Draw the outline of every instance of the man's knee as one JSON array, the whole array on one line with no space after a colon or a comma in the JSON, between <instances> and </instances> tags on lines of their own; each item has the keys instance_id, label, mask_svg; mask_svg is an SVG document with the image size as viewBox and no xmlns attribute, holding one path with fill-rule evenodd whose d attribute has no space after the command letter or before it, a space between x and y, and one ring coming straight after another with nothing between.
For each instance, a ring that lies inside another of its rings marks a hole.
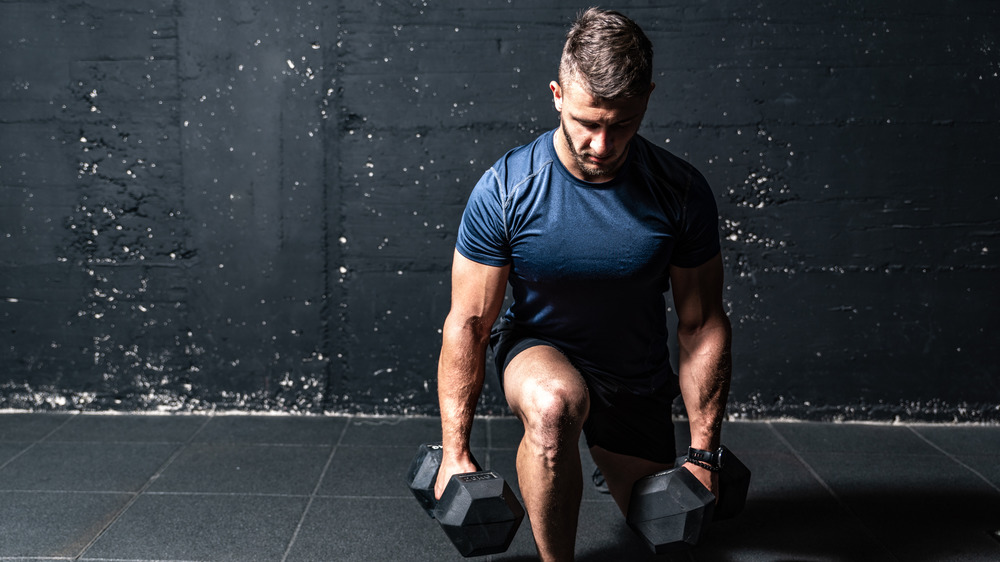
<instances>
[{"instance_id":1,"label":"man's knee","mask_svg":"<svg viewBox=\"0 0 1000 562\"><path fill-rule=\"evenodd\" d=\"M563 428L581 427L589 408L589 398L584 386L576 384L570 384L563 380L550 380L548 381L538 381L526 390L526 394L523 406L524 415L532 425L550 427L554 429Z\"/></svg>"},{"instance_id":2,"label":"man's knee","mask_svg":"<svg viewBox=\"0 0 1000 562\"><path fill-rule=\"evenodd\" d=\"M508 388L507 395L512 407L524 424L526 436L533 444L545 449L558 447L563 441L570 440L575 445L589 410L589 395L583 378L559 351L544 345L524 351L516 357L504 379L515 388Z\"/></svg>"},{"instance_id":3,"label":"man's knee","mask_svg":"<svg viewBox=\"0 0 1000 562\"><path fill-rule=\"evenodd\" d=\"M567 452L576 452L579 438L589 407L589 402L585 387L569 385L556 381L537 385L528 391L528 397L522 408L521 417L525 430L525 439L537 455L544 456L549 462L558 463Z\"/></svg>"}]
</instances>

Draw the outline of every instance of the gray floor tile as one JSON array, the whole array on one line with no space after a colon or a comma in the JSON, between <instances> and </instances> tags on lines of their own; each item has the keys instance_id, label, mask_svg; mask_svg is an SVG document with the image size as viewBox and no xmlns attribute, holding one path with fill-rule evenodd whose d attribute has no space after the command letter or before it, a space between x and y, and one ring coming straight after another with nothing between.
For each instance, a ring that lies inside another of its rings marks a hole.
<instances>
[{"instance_id":1,"label":"gray floor tile","mask_svg":"<svg viewBox=\"0 0 1000 562\"><path fill-rule=\"evenodd\" d=\"M1 467L17 455L21 453L27 448L31 446L31 443L25 442L0 442L0 467Z\"/></svg>"},{"instance_id":2,"label":"gray floor tile","mask_svg":"<svg viewBox=\"0 0 1000 562\"><path fill-rule=\"evenodd\" d=\"M176 449L177 445L170 444L46 443L36 445L0 469L0 489L17 490L104 491L136 492L148 481Z\"/></svg>"},{"instance_id":3,"label":"gray floor tile","mask_svg":"<svg viewBox=\"0 0 1000 562\"><path fill-rule=\"evenodd\" d=\"M370 446L411 446L415 451L420 444L441 442L441 421L437 418L358 417L350 420L341 445ZM487 421L483 419L475 419L470 440L472 447L486 447L486 429Z\"/></svg>"},{"instance_id":4,"label":"gray floor tile","mask_svg":"<svg viewBox=\"0 0 1000 562\"><path fill-rule=\"evenodd\" d=\"M295 444L304 445L317 445L336 444L339 439L349 419L345 417L299 416L251 416L227 415L213 417L194 437L193 442L223 443Z\"/></svg>"},{"instance_id":5,"label":"gray floor tile","mask_svg":"<svg viewBox=\"0 0 1000 562\"><path fill-rule=\"evenodd\" d=\"M596 502L584 501L581 506L576 543L576 559L582 562L633 561L658 560L662 562L673 560L671 556L658 556L649 551L642 539L627 526L624 518L616 506L610 502ZM494 560L537 560L537 553L532 532L531 520L525 518L508 550L502 555L493 556Z\"/></svg>"},{"instance_id":6,"label":"gray floor tile","mask_svg":"<svg viewBox=\"0 0 1000 562\"><path fill-rule=\"evenodd\" d=\"M0 491L0 557L74 557L80 553L129 501L132 495L116 493L16 492Z\"/></svg>"},{"instance_id":7,"label":"gray floor tile","mask_svg":"<svg viewBox=\"0 0 1000 562\"><path fill-rule=\"evenodd\" d=\"M67 561L67 562L75 560L75 558L69 557L19 557L3 558L4 562L46 562Z\"/></svg>"},{"instance_id":8,"label":"gray floor tile","mask_svg":"<svg viewBox=\"0 0 1000 562\"><path fill-rule=\"evenodd\" d=\"M46 438L46 442L136 442L159 443L179 443L187 441L209 418L202 416L129 415L98 415L86 414L78 415Z\"/></svg>"},{"instance_id":9,"label":"gray floor tile","mask_svg":"<svg viewBox=\"0 0 1000 562\"><path fill-rule=\"evenodd\" d=\"M975 477L984 479L996 490L1000 491L1000 455L964 455L957 458L966 466L974 472Z\"/></svg>"},{"instance_id":10,"label":"gray floor tile","mask_svg":"<svg viewBox=\"0 0 1000 562\"><path fill-rule=\"evenodd\" d=\"M1000 425L986 426L964 425L941 425L937 426L925 425L918 425L910 427L913 431L930 441L948 453L961 457L965 455L989 455L1000 456Z\"/></svg>"},{"instance_id":11,"label":"gray floor tile","mask_svg":"<svg viewBox=\"0 0 1000 562\"><path fill-rule=\"evenodd\" d=\"M914 455L935 453L933 447L916 435L905 426L866 424L842 424L787 422L774 422L770 424L798 451L822 451L851 453L861 455L882 455L890 452L895 455Z\"/></svg>"},{"instance_id":12,"label":"gray floor tile","mask_svg":"<svg viewBox=\"0 0 1000 562\"><path fill-rule=\"evenodd\" d=\"M0 559L70 559L107 528L83 559L156 560L281 560L309 501L312 505L292 546L290 560L461 560L435 521L427 517L405 487L405 472L419 443L439 440L439 418L286 416L144 416L24 414L0 416L0 485ZM728 561L795 560L999 560L1000 542L994 535L1000 528L1000 427L986 426L726 422L723 440L754 473L745 511L734 520L714 523L704 544L691 551L654 558L624 522L610 496L596 493L590 480L594 462L582 446L584 492L577 546L577 560L724 560ZM522 430L516 418L478 418L473 429L473 451L483 464L506 477L520 499L514 458ZM481 559L526 561L536 559L530 521L526 519L507 553ZM674 428L679 452L686 447L689 430L683 420ZM325 466L328 472L311 498Z\"/></svg>"},{"instance_id":13,"label":"gray floor tile","mask_svg":"<svg viewBox=\"0 0 1000 562\"><path fill-rule=\"evenodd\" d=\"M899 560L972 561L1000 561L1000 544L991 536L1000 526L1000 502L996 497L989 499L981 493L953 492L939 493L923 492L903 495L852 496L846 500L859 511L859 516L881 544L885 544Z\"/></svg>"},{"instance_id":14,"label":"gray floor tile","mask_svg":"<svg viewBox=\"0 0 1000 562\"><path fill-rule=\"evenodd\" d=\"M380 497L413 498L406 483L407 473L410 463L417 451L417 447L383 447L339 446L335 453L318 491L319 495L351 497Z\"/></svg>"},{"instance_id":15,"label":"gray floor tile","mask_svg":"<svg viewBox=\"0 0 1000 562\"><path fill-rule=\"evenodd\" d=\"M224 443L220 444L196 443L186 447L162 473L148 489L152 492L171 492L240 493L308 495L313 492L332 450L333 446L292 446Z\"/></svg>"},{"instance_id":16,"label":"gray floor tile","mask_svg":"<svg viewBox=\"0 0 1000 562\"><path fill-rule=\"evenodd\" d=\"M801 456L836 493L868 495L873 493L904 494L925 490L938 490L946 488L957 492L972 491L983 492L988 489L984 482L968 478L968 472L957 463L942 454L922 455L887 455L881 458L847 453L827 452L806 452Z\"/></svg>"},{"instance_id":17,"label":"gray floor tile","mask_svg":"<svg viewBox=\"0 0 1000 562\"><path fill-rule=\"evenodd\" d=\"M741 460L751 471L752 475L748 494L748 502L767 499L774 500L796 500L804 498L824 498L833 503L834 499L821 483L811 473L809 468L790 452L776 453L766 453L750 452L742 455Z\"/></svg>"},{"instance_id":18,"label":"gray floor tile","mask_svg":"<svg viewBox=\"0 0 1000 562\"><path fill-rule=\"evenodd\" d=\"M850 514L799 459L791 453L758 452L751 447L749 452L741 454L740 458L753 472L745 509L735 519L717 522L711 526L705 541L692 554L696 560L799 560L803 561L856 560L886 560L889 552L866 533L863 524Z\"/></svg>"},{"instance_id":19,"label":"gray floor tile","mask_svg":"<svg viewBox=\"0 0 1000 562\"><path fill-rule=\"evenodd\" d=\"M1000 544L991 538L990 533L1000 528L1000 493L981 480L970 477L968 470L943 455L899 455L876 458L851 454L810 452L803 455L806 460L863 525L867 533L888 549L900 560L1000 560Z\"/></svg>"},{"instance_id":20,"label":"gray floor tile","mask_svg":"<svg viewBox=\"0 0 1000 562\"><path fill-rule=\"evenodd\" d=\"M74 414L27 413L22 414L0 413L0 441L34 441L44 437L68 421Z\"/></svg>"},{"instance_id":21,"label":"gray floor tile","mask_svg":"<svg viewBox=\"0 0 1000 562\"><path fill-rule=\"evenodd\" d=\"M859 523L848 518L842 513L828 507L826 503L815 504L806 499L793 502L758 502L748 508L737 519L713 523L703 542L689 552L690 560L711 562L717 560L748 562L773 561L821 562L882 562L895 559L887 549L867 534Z\"/></svg>"},{"instance_id":22,"label":"gray floor tile","mask_svg":"<svg viewBox=\"0 0 1000 562\"><path fill-rule=\"evenodd\" d=\"M168 495L143 494L80 559L171 560L200 560L244 562L254 560L279 561L291 539L308 499L304 497L220 495Z\"/></svg>"},{"instance_id":23,"label":"gray floor tile","mask_svg":"<svg viewBox=\"0 0 1000 562\"><path fill-rule=\"evenodd\" d=\"M386 560L427 561L466 560L454 548L436 522L427 516L413 498L332 498L322 497L314 500L288 557L288 562L331 560Z\"/></svg>"},{"instance_id":24,"label":"gray floor tile","mask_svg":"<svg viewBox=\"0 0 1000 562\"><path fill-rule=\"evenodd\" d=\"M524 432L522 424L518 419L511 417L496 417L489 419L487 423L489 435L488 440L490 448L516 448L520 442Z\"/></svg>"},{"instance_id":25,"label":"gray floor tile","mask_svg":"<svg viewBox=\"0 0 1000 562\"><path fill-rule=\"evenodd\" d=\"M632 561L657 560L661 561L674 559L670 556L656 556L648 548L643 540L628 527L623 516L616 505L610 502L584 502L581 508L576 546L577 560L597 562L611 560L627 560Z\"/></svg>"}]
</instances>

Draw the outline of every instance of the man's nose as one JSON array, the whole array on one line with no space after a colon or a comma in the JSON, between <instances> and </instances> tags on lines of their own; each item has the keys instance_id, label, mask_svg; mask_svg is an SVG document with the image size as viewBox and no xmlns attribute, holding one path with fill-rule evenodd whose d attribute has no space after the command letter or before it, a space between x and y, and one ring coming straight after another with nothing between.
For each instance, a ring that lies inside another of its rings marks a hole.
<instances>
[{"instance_id":1,"label":"man's nose","mask_svg":"<svg viewBox=\"0 0 1000 562\"><path fill-rule=\"evenodd\" d=\"M590 146L595 155L595 156L602 157L607 155L610 151L612 147L612 142L607 130L602 129L595 132L591 139Z\"/></svg>"}]
</instances>

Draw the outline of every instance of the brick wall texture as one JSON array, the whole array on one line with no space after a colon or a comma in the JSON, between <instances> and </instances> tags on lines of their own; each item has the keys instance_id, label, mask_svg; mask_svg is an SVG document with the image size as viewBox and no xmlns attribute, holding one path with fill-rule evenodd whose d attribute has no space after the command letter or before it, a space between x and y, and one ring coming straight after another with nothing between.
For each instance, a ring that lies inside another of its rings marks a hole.
<instances>
[{"instance_id":1,"label":"brick wall texture","mask_svg":"<svg viewBox=\"0 0 1000 562\"><path fill-rule=\"evenodd\" d=\"M6 1L0 1L0 409L435 413L440 326L448 310L450 261L461 211L473 183L503 152L558 124L548 89L568 23L582 5L550 0L322 0L283 2L203 0ZM896 0L829 2L658 2L623 0L612 4L641 23L656 46L655 91L641 134L697 165L713 185L719 204L727 281L724 295L734 327L735 368L729 414L739 418L1000 420L1000 379L994 351L998 322L1000 83L1000 7L993 1ZM506 413L491 372L480 411Z\"/></svg>"}]
</instances>

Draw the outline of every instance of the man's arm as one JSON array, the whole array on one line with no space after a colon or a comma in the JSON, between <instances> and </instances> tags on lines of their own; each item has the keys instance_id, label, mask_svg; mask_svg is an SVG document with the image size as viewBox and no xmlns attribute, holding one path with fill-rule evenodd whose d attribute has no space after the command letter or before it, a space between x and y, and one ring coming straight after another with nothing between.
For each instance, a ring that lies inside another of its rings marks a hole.
<instances>
[{"instance_id":1,"label":"man's arm","mask_svg":"<svg viewBox=\"0 0 1000 562\"><path fill-rule=\"evenodd\" d=\"M453 258L451 307L442 331L442 346L438 369L438 391L441 414L443 449L442 463L435 487L435 497L440 497L452 474L471 472L476 470L472 462L469 441L476 406L484 383L486 350L492 326L498 315L503 301L510 266L494 267L472 262L456 251Z\"/></svg>"},{"instance_id":2,"label":"man's arm","mask_svg":"<svg viewBox=\"0 0 1000 562\"><path fill-rule=\"evenodd\" d=\"M714 451L720 446L721 430L731 377L731 327L722 302L723 274L721 253L702 265L692 268L671 267L670 274L675 306L678 314L679 380L682 396L690 423L691 447ZM717 477L704 468L688 463L686 467L717 495Z\"/></svg>"}]
</instances>

